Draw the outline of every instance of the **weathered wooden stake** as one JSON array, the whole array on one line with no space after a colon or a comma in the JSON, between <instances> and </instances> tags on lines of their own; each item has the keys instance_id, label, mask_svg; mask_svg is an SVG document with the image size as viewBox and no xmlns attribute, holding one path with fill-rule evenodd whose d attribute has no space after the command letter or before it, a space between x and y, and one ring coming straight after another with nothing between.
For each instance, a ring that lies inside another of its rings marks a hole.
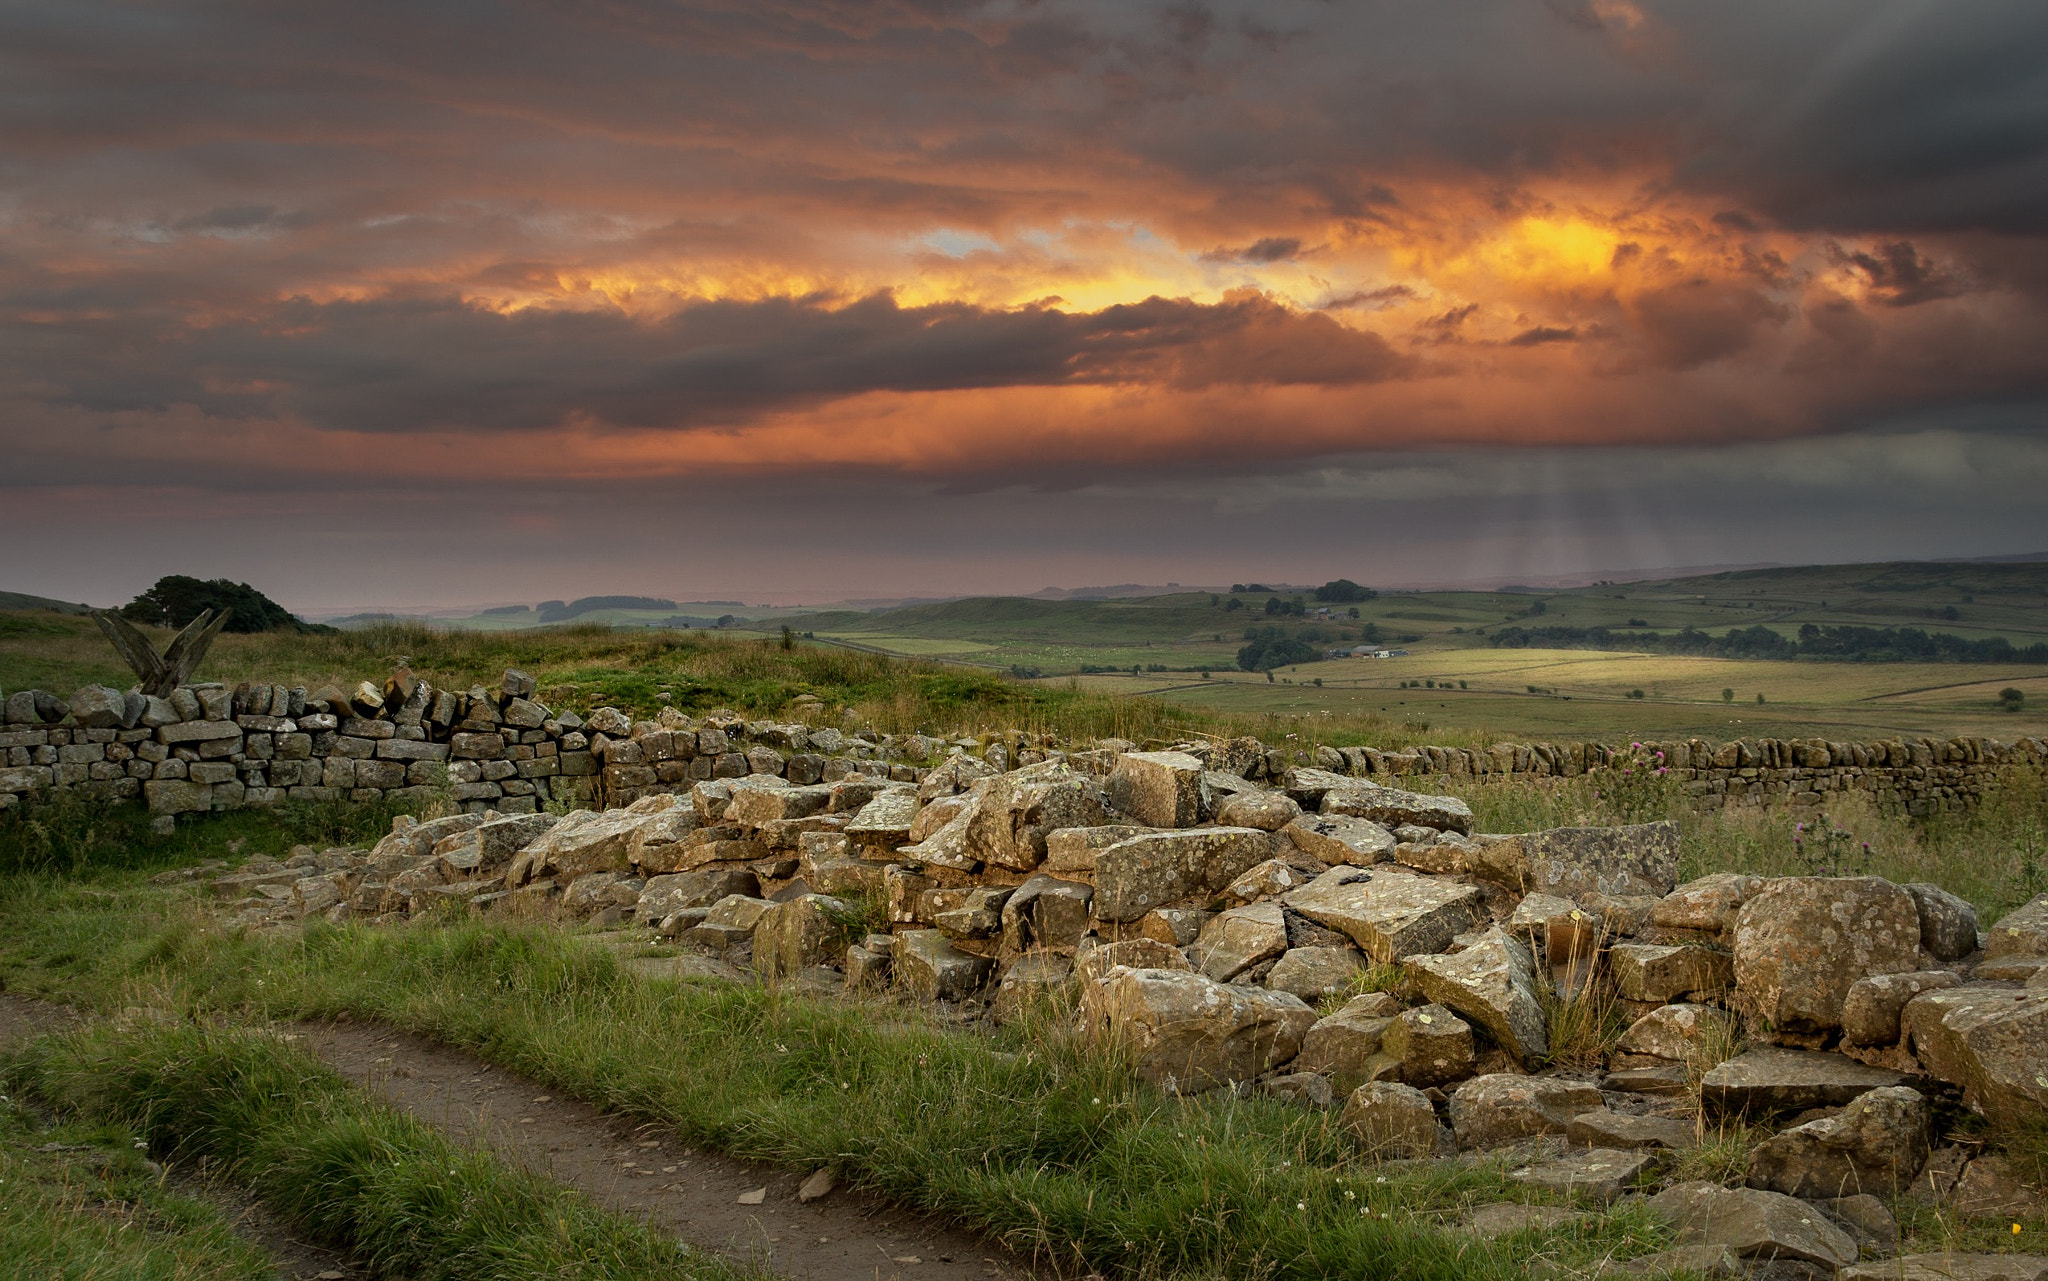
<instances>
[{"instance_id":1,"label":"weathered wooden stake","mask_svg":"<svg viewBox=\"0 0 2048 1281\"><path fill-rule=\"evenodd\" d=\"M93 611L92 616L112 644L138 677L142 694L165 698L188 680L227 621L230 611L224 608L217 614L204 610L177 635L161 656L148 638L117 613L105 610Z\"/></svg>"}]
</instances>

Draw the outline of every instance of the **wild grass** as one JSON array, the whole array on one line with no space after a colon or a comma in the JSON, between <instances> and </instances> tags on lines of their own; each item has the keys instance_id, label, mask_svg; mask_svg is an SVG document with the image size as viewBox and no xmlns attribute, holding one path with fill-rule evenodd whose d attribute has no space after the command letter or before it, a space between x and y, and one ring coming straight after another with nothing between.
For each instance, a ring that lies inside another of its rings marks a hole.
<instances>
[{"instance_id":1,"label":"wild grass","mask_svg":"<svg viewBox=\"0 0 2048 1281\"><path fill-rule=\"evenodd\" d=\"M1979 806L1917 818L1862 792L1829 793L1823 806L1793 809L1780 805L1693 811L1677 788L1619 785L1606 775L1506 783L1413 778L1411 786L1461 795L1472 805L1481 831L1512 832L1673 819L1681 825L1681 880L1726 870L1764 875L1876 875L1900 883L1933 883L1972 902L1986 924L2048 889L2048 786L2020 771L2011 771Z\"/></svg>"},{"instance_id":2,"label":"wild grass","mask_svg":"<svg viewBox=\"0 0 2048 1281\"><path fill-rule=\"evenodd\" d=\"M561 1276L628 1281L722 1281L747 1272L667 1239L483 1151L461 1149L424 1124L368 1101L312 1058L262 1031L141 1022L43 1038L14 1055L8 1081L85 1122L128 1128L166 1161L204 1163L210 1172L251 1189L268 1207L314 1239L352 1253L377 1274L449 1281L508 1277Z\"/></svg>"},{"instance_id":3,"label":"wild grass","mask_svg":"<svg viewBox=\"0 0 2048 1281\"><path fill-rule=\"evenodd\" d=\"M329 804L291 803L268 810L235 811L182 822L169 834L154 831L149 813L139 804L108 804L72 792L58 792L47 802L0 812L0 876L34 872L62 872L73 876L103 870L167 868L190 865L208 857L269 855L281 856L298 843L321 847L370 843L387 830L399 808L382 804L335 803Z\"/></svg>"},{"instance_id":4,"label":"wild grass","mask_svg":"<svg viewBox=\"0 0 2048 1281\"><path fill-rule=\"evenodd\" d=\"M989 1035L942 1030L913 1009L814 999L768 988L645 980L625 973L611 953L543 928L469 923L390 930L319 926L292 940L224 934L155 891L104 892L96 898L46 882L39 890L13 886L0 901L0 974L10 989L62 992L105 1008L140 1002L202 1018L360 1017L383 1020L457 1046L602 1106L658 1122L688 1141L794 1168L832 1167L844 1181L955 1219L1060 1264L1116 1276L1509 1278L1525 1274L1513 1253L1437 1230L1475 1201L1523 1198L1501 1169L1485 1165L1412 1170L1368 1164L1331 1115L1264 1098L1173 1098L1136 1082L1125 1064L1053 1026ZM1577 1262L1656 1249L1655 1234L1626 1216L1563 1249Z\"/></svg>"},{"instance_id":5,"label":"wild grass","mask_svg":"<svg viewBox=\"0 0 2048 1281\"><path fill-rule=\"evenodd\" d=\"M45 1125L12 1099L0 1095L0 1241L0 1281L270 1281L276 1274L268 1254L237 1236L216 1207L172 1187L139 1148L133 1133L124 1127L86 1122Z\"/></svg>"}]
</instances>

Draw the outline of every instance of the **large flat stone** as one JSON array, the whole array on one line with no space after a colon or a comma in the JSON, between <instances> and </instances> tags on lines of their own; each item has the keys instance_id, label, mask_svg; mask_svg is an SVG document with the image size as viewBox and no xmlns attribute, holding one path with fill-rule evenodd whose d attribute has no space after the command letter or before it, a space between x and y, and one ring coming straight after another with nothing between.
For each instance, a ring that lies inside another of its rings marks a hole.
<instances>
[{"instance_id":1,"label":"large flat stone","mask_svg":"<svg viewBox=\"0 0 2048 1281\"><path fill-rule=\"evenodd\" d=\"M1801 1111L1809 1108L1842 1106L1869 1090L1913 1083L1905 1074L1860 1063L1838 1054L1759 1046L1720 1064L1705 1073L1701 1086L1702 1101L1724 1111L1750 1113Z\"/></svg>"},{"instance_id":2,"label":"large flat stone","mask_svg":"<svg viewBox=\"0 0 2048 1281\"><path fill-rule=\"evenodd\" d=\"M1383 826L1368 819L1338 815L1302 814L1280 830L1300 850L1326 863L1368 866L1387 861L1396 845L1395 837Z\"/></svg>"},{"instance_id":3,"label":"large flat stone","mask_svg":"<svg viewBox=\"0 0 2048 1281\"><path fill-rule=\"evenodd\" d=\"M1386 964L1406 956L1437 953L1474 922L1482 895L1477 888L1452 881L1390 870L1363 871L1340 867L1284 898L1286 906L1308 919L1349 936L1374 960Z\"/></svg>"},{"instance_id":4,"label":"large flat stone","mask_svg":"<svg viewBox=\"0 0 2048 1281\"><path fill-rule=\"evenodd\" d=\"M858 845L872 845L892 850L910 839L910 832L920 808L914 789L905 786L884 790L860 807L844 830L849 840Z\"/></svg>"},{"instance_id":5,"label":"large flat stone","mask_svg":"<svg viewBox=\"0 0 2048 1281\"><path fill-rule=\"evenodd\" d=\"M1942 1252L1904 1256L1860 1264L1838 1271L1835 1281L2048 1281L2048 1255L2001 1255Z\"/></svg>"},{"instance_id":6,"label":"large flat stone","mask_svg":"<svg viewBox=\"0 0 2048 1281\"><path fill-rule=\"evenodd\" d=\"M1652 1152L1639 1149L1592 1148L1511 1172L1509 1177L1528 1187L1561 1194L1590 1196L1604 1204L1610 1204L1645 1180L1658 1166L1660 1158Z\"/></svg>"},{"instance_id":7,"label":"large flat stone","mask_svg":"<svg viewBox=\"0 0 2048 1281\"><path fill-rule=\"evenodd\" d=\"M1788 1259L1839 1268L1854 1263L1860 1254L1856 1243L1824 1214L1803 1201L1782 1194L1749 1188L1729 1189L1703 1182L1674 1185L1648 1200L1647 1209L1673 1224L1679 1246L1724 1245L1740 1258L1761 1260Z\"/></svg>"},{"instance_id":8,"label":"large flat stone","mask_svg":"<svg viewBox=\"0 0 2048 1281\"><path fill-rule=\"evenodd\" d=\"M1603 1106L1601 1091L1589 1084L1555 1078L1500 1073L1477 1076L1461 1084L1451 1096L1449 1110L1451 1123L1460 1148L1488 1148L1538 1135L1566 1135L1574 1117Z\"/></svg>"},{"instance_id":9,"label":"large flat stone","mask_svg":"<svg viewBox=\"0 0 2048 1281\"><path fill-rule=\"evenodd\" d=\"M1379 786L1351 778L1342 788L1334 788L1325 793L1318 808L1321 813L1368 819L1389 829L1411 824L1464 833L1472 832L1474 816L1466 802L1454 797L1423 794Z\"/></svg>"},{"instance_id":10,"label":"large flat stone","mask_svg":"<svg viewBox=\"0 0 2048 1281\"><path fill-rule=\"evenodd\" d=\"M1666 821L1609 828L1564 828L1528 834L1518 838L1527 869L1525 888L1532 892L1577 899L1596 894L1623 897L1668 895L1676 888L1679 856L1678 824Z\"/></svg>"},{"instance_id":11,"label":"large flat stone","mask_svg":"<svg viewBox=\"0 0 2048 1281\"><path fill-rule=\"evenodd\" d=\"M1219 893L1249 868L1271 856L1273 836L1257 829L1218 827L1142 834L1101 850L1095 858L1096 914L1106 921L1133 921L1152 909L1191 896Z\"/></svg>"},{"instance_id":12,"label":"large flat stone","mask_svg":"<svg viewBox=\"0 0 2048 1281\"><path fill-rule=\"evenodd\" d=\"M1217 915L1204 925L1195 943L1189 950L1190 958L1198 971L1220 982L1229 982L1261 961L1278 958L1286 949L1287 937L1284 913L1278 903L1265 902L1230 909Z\"/></svg>"},{"instance_id":13,"label":"large flat stone","mask_svg":"<svg viewBox=\"0 0 2048 1281\"><path fill-rule=\"evenodd\" d=\"M1910 1186L1930 1152L1931 1111L1925 1097L1909 1087L1883 1087L1857 1096L1840 1113L1788 1129L1759 1144L1751 1153L1745 1180L1748 1185L1807 1199L1847 1197L1865 1193L1892 1195Z\"/></svg>"}]
</instances>

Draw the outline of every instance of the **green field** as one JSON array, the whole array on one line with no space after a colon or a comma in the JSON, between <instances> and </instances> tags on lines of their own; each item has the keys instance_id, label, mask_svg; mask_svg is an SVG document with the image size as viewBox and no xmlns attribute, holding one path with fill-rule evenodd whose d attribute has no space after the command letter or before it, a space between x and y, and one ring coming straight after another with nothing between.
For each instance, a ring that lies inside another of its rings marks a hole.
<instances>
[{"instance_id":1,"label":"green field","mask_svg":"<svg viewBox=\"0 0 2048 1281\"><path fill-rule=\"evenodd\" d=\"M1108 602L981 598L874 613L825 613L783 620L823 640L1001 668L1050 680L1078 675L1084 688L1228 712L1338 718L1377 717L1408 732L1442 730L1502 736L1743 735L2036 734L2048 732L2048 666L2019 664L1746 660L1588 649L1493 648L1489 637L1503 626L1609 627L1622 634L1698 629L1715 635L1759 625L1793 638L1802 626L1911 627L1978 640L1998 635L2021 647L2048 639L2048 565L1887 564L1762 570L1554 591L1389 592L1318 618L1312 596L1301 614L1267 614L1269 598L1292 604L1296 592L1189 593ZM1321 649L1368 644L1409 650L1405 657L1305 662L1266 676L1236 670L1248 628L1275 628ZM2012 687L2028 696L2020 713L2008 712L1998 695Z\"/></svg>"}]
</instances>

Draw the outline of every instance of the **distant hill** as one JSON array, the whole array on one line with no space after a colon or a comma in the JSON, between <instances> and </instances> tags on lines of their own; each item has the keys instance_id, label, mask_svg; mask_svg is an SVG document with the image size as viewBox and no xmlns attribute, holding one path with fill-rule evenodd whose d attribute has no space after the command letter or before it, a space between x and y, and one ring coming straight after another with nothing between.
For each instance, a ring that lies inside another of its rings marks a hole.
<instances>
[{"instance_id":1,"label":"distant hill","mask_svg":"<svg viewBox=\"0 0 2048 1281\"><path fill-rule=\"evenodd\" d=\"M83 614L89 612L93 607L82 603L61 601L29 594L0 591L0 610L45 610L68 614Z\"/></svg>"}]
</instances>

